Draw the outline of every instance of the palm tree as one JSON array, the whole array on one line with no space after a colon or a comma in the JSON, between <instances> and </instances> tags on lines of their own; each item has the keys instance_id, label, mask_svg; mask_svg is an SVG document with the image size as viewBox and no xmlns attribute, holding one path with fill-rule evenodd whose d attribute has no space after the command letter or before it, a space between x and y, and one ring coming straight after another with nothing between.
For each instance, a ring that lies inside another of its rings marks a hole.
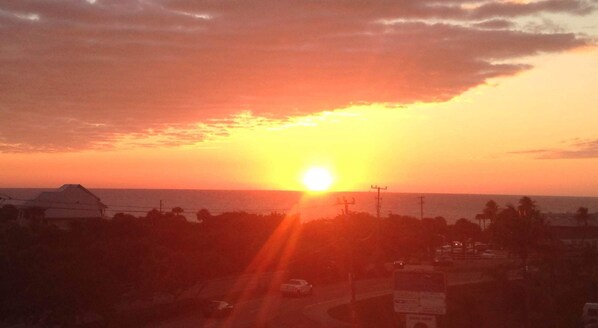
<instances>
[{"instance_id":1,"label":"palm tree","mask_svg":"<svg viewBox=\"0 0 598 328\"><path fill-rule=\"evenodd\" d=\"M544 220L543 216L537 208L534 202L528 197L524 197L520 199L518 206L508 205L499 212L493 225L494 236L499 244L507 249L512 253L517 255L521 259L523 266L527 265L527 260L530 252L543 250L550 242L550 232Z\"/></svg>"},{"instance_id":2,"label":"palm tree","mask_svg":"<svg viewBox=\"0 0 598 328\"><path fill-rule=\"evenodd\" d=\"M525 301L525 326L529 327L531 323L529 314L530 304L530 287L528 267L528 259L531 252L543 250L551 241L550 233L542 215L536 206L535 202L528 197L522 197L519 201L517 208L511 205L501 210L493 227L496 239L501 244L511 252L518 255L521 261L521 266L523 274Z\"/></svg>"},{"instance_id":3,"label":"palm tree","mask_svg":"<svg viewBox=\"0 0 598 328\"><path fill-rule=\"evenodd\" d=\"M499 209L499 208L496 202L492 200L489 200L485 205L481 214L477 214L475 218L477 220L480 222L480 227L482 230L486 230L486 223L485 225L486 220L490 221L490 225L494 221L498 213Z\"/></svg>"},{"instance_id":4,"label":"palm tree","mask_svg":"<svg viewBox=\"0 0 598 328\"><path fill-rule=\"evenodd\" d=\"M490 221L491 224L495 219L499 211L499 207L497 203L493 200L489 200L486 204L483 210L483 214L484 218Z\"/></svg>"},{"instance_id":5,"label":"palm tree","mask_svg":"<svg viewBox=\"0 0 598 328\"><path fill-rule=\"evenodd\" d=\"M482 230L485 243L494 243L494 239L495 223L497 216L499 212L499 206L494 200L490 200L486 202L481 214L476 214L476 220L480 221L480 226ZM488 230L487 228L486 221L489 221Z\"/></svg>"},{"instance_id":6,"label":"palm tree","mask_svg":"<svg viewBox=\"0 0 598 328\"><path fill-rule=\"evenodd\" d=\"M535 201L533 201L530 197L524 196L519 200L519 204L517 208L520 217L530 217L534 215L537 211Z\"/></svg>"}]
</instances>

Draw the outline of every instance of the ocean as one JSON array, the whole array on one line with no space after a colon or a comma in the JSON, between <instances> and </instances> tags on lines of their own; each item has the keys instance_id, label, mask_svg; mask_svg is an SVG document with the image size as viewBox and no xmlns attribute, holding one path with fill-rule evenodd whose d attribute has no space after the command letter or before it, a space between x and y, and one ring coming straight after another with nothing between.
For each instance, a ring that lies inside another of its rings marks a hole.
<instances>
[{"instance_id":1,"label":"ocean","mask_svg":"<svg viewBox=\"0 0 598 328\"><path fill-rule=\"evenodd\" d=\"M287 213L300 213L301 218L305 221L322 218L330 218L340 214L344 206L339 205L344 199L355 204L349 206L350 211L365 212L376 215L376 192L334 192L318 194L312 194L293 191L203 190L123 189L90 189L108 208L106 214L110 216L120 212L141 216L154 208L159 209L161 203L163 211L168 211L175 207L182 207L188 220L194 220L196 211L206 209L213 214L234 211L243 211L259 214L267 214L272 212ZM390 213L420 217L420 196L424 196L424 217L444 216L449 224L461 218L474 219L476 214L480 213L488 200L494 200L501 206L515 204L524 195L437 194L395 193L382 191L381 196L381 217ZM590 213L598 212L598 197L540 196L530 196L544 213L573 213L581 206L589 208ZM53 189L27 189L0 189L0 198L12 198L7 200L0 200L0 204L16 203L33 198L40 192Z\"/></svg>"}]
</instances>

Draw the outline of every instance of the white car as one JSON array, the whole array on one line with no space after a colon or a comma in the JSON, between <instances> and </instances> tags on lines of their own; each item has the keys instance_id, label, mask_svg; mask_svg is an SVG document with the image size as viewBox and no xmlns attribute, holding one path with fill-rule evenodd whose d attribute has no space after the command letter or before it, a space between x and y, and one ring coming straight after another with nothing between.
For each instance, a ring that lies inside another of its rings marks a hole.
<instances>
[{"instance_id":1,"label":"white car","mask_svg":"<svg viewBox=\"0 0 598 328\"><path fill-rule=\"evenodd\" d=\"M307 295L311 295L313 291L313 286L306 281L301 279L290 279L289 281L281 285L280 290L283 295L292 295L296 296Z\"/></svg>"},{"instance_id":2,"label":"white car","mask_svg":"<svg viewBox=\"0 0 598 328\"><path fill-rule=\"evenodd\" d=\"M493 258L497 258L500 256L493 251L491 250L484 250L480 255L481 258L488 258L486 259Z\"/></svg>"}]
</instances>

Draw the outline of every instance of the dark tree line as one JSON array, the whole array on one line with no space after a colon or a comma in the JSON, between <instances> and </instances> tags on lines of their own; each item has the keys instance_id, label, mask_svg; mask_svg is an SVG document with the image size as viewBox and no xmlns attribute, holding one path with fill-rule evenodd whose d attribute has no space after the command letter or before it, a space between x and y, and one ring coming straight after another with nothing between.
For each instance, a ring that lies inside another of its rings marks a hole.
<instances>
[{"instance_id":1,"label":"dark tree line","mask_svg":"<svg viewBox=\"0 0 598 328\"><path fill-rule=\"evenodd\" d=\"M416 262L431 260L435 255L435 250L452 240L462 241L465 245L481 239L481 231L478 225L466 219L461 219L449 226L443 217L418 219L414 217L391 214L387 217L380 219L366 213L353 213L348 216L339 216L333 219L317 220L302 224L302 231L296 249L296 254L289 268L293 274L315 281L337 281L345 277L349 269L350 257L352 257L353 270L358 277L388 273L390 269L387 264L400 259L412 260Z\"/></svg>"},{"instance_id":2,"label":"dark tree line","mask_svg":"<svg viewBox=\"0 0 598 328\"><path fill-rule=\"evenodd\" d=\"M7 322L21 322L32 323L49 319L63 323L75 323L77 315L90 312L105 316L113 314L121 305L134 300L149 299L158 295L171 295L175 297L193 286L200 285L212 278L250 272L286 270L290 275L304 277L318 282L337 281L346 277L348 251L353 252L355 271L364 276L372 266L402 257L427 257L448 238L471 238L459 226L476 225L465 221L452 227L442 218L420 220L395 214L381 220L365 213L354 213L349 216L301 223L298 217L275 213L264 215L236 212L213 215L206 210L196 212L197 222L189 222L182 216L183 208L174 208L171 212L149 211L143 218L120 213L111 220L90 220L73 224L70 230L61 230L51 225L38 222L26 227L20 226L16 221L17 209L9 205L0 208L0 316Z\"/></svg>"},{"instance_id":3,"label":"dark tree line","mask_svg":"<svg viewBox=\"0 0 598 328\"><path fill-rule=\"evenodd\" d=\"M317 283L334 282L346 277L352 257L353 271L360 277L383 272L382 264L399 259L432 259L436 249L450 241L461 241L465 246L481 240L507 249L525 261L536 252L557 252L540 212L531 198L522 198L518 205L501 208L493 202L486 205L483 214L490 222L487 230L464 218L449 226L443 217L421 219L393 214L380 220L366 213L354 213L344 216L301 223L298 217L275 213L264 215L236 212L213 215L207 210L196 212L197 222L189 222L182 216L183 208L176 208L166 214L154 209L141 218L126 214L116 214L112 220L93 220L73 225L70 230L60 230L50 225L35 224L29 227L21 227L16 222L15 209L8 206L0 207L0 317L11 323L21 322L32 323L51 317L61 323L74 323L78 314L90 312L106 317L118 310L120 305L133 300L148 299L158 295L179 295L193 286L204 284L212 278L243 273L282 270L288 271L290 276L309 279Z\"/></svg>"},{"instance_id":4,"label":"dark tree line","mask_svg":"<svg viewBox=\"0 0 598 328\"><path fill-rule=\"evenodd\" d=\"M504 300L504 312L520 312L520 327L562 327L581 326L580 317L583 303L598 301L598 254L595 247L583 243L587 236L592 218L588 213L588 208L580 207L575 215L579 225L577 229L582 239L583 246L579 248L570 248L557 238L536 203L530 197L522 197L516 205L508 205L501 207L491 200L487 203L479 217L489 221L488 229L483 232L483 237L496 247L504 248L519 259L521 279L509 282L505 271L498 275L496 291Z\"/></svg>"},{"instance_id":5,"label":"dark tree line","mask_svg":"<svg viewBox=\"0 0 598 328\"><path fill-rule=\"evenodd\" d=\"M5 206L0 209L0 317L6 323L36 323L41 321L74 324L78 315L91 312L104 316L108 316L118 310L121 305L134 300L150 299L155 296L170 295L175 297L192 286L200 284L210 278L241 272L247 267L263 243L284 218L281 214L255 215L241 212L212 216L202 224L190 223L181 216L181 210L165 213L150 211L145 217L139 218L126 214L116 214L112 220L90 220L83 223L73 224L70 230L61 230L51 225L36 224L26 227L18 225L10 207Z\"/></svg>"}]
</instances>

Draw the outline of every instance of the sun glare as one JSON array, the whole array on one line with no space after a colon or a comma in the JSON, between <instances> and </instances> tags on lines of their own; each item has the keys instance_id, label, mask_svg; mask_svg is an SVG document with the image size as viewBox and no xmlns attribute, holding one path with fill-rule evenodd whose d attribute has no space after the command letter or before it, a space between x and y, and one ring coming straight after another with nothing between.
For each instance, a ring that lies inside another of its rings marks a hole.
<instances>
[{"instance_id":1,"label":"sun glare","mask_svg":"<svg viewBox=\"0 0 598 328\"><path fill-rule=\"evenodd\" d=\"M310 169L304 174L303 178L303 182L308 191L324 191L329 189L333 181L332 176L329 171L323 168L314 167Z\"/></svg>"}]
</instances>

